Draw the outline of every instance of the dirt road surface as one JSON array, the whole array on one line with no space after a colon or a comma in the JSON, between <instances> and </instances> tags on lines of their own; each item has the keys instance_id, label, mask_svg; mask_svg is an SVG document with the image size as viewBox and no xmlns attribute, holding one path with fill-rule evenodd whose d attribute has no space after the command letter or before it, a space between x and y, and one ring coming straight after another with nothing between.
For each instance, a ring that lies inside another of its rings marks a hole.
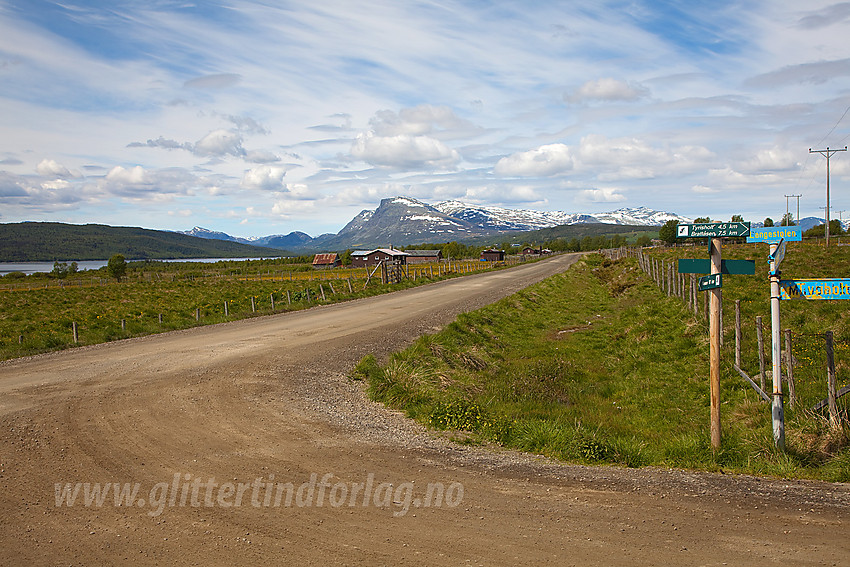
<instances>
[{"instance_id":1,"label":"dirt road surface","mask_svg":"<svg viewBox=\"0 0 850 567\"><path fill-rule=\"evenodd\" d=\"M364 354L384 356L452 320L458 313L484 305L569 266L575 256L564 256L500 272L471 276L370 299L54 353L0 364L0 565L14 565L696 565L850 565L850 489L847 485L771 480L660 469L591 468L554 463L535 456L452 444L364 398L361 385L345 376Z\"/></svg>"}]
</instances>

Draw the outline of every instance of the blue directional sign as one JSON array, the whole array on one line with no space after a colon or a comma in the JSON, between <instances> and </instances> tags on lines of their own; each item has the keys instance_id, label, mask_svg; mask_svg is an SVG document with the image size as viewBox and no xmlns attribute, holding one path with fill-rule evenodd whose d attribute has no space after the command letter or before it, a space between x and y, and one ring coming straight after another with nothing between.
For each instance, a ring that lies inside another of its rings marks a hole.
<instances>
[{"instance_id":1,"label":"blue directional sign","mask_svg":"<svg viewBox=\"0 0 850 567\"><path fill-rule=\"evenodd\" d=\"M829 278L825 279L812 279L780 280L780 299L785 300L803 299L808 300L845 300L850 299L850 278Z\"/></svg>"},{"instance_id":2,"label":"blue directional sign","mask_svg":"<svg viewBox=\"0 0 850 567\"><path fill-rule=\"evenodd\" d=\"M783 239L786 241L802 241L802 228L798 226L781 226L776 227L752 228L747 239L747 243L777 243Z\"/></svg>"},{"instance_id":3,"label":"blue directional sign","mask_svg":"<svg viewBox=\"0 0 850 567\"><path fill-rule=\"evenodd\" d=\"M783 239L781 239L777 248L775 252L768 256L768 262L774 263L774 268L778 269L781 263L785 256L787 242Z\"/></svg>"}]
</instances>

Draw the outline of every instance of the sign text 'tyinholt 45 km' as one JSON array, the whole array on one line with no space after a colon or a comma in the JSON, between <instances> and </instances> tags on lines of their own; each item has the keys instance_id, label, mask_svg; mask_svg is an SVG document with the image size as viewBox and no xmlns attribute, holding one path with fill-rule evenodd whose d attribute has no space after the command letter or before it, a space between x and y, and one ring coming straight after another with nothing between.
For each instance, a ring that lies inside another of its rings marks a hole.
<instances>
[{"instance_id":1,"label":"sign text 'tyinholt 45 km'","mask_svg":"<svg viewBox=\"0 0 850 567\"><path fill-rule=\"evenodd\" d=\"M681 224L677 225L677 238L683 238L706 237L710 238L731 237L744 237L750 234L751 222L728 222L724 223L707 223Z\"/></svg>"}]
</instances>

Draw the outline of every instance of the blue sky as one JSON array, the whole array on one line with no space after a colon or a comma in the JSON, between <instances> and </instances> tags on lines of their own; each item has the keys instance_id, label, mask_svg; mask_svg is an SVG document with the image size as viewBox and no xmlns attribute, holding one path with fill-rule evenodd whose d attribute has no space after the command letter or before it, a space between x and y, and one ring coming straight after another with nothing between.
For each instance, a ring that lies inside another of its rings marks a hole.
<instances>
[{"instance_id":1,"label":"blue sky","mask_svg":"<svg viewBox=\"0 0 850 567\"><path fill-rule=\"evenodd\" d=\"M108 1L0 0L0 222L36 221L91 222L173 230L202 226L244 237L303 231L312 235L337 231L361 209L376 207L381 198L404 195L434 203L452 198L476 204L573 212L602 212L637 206L722 220L739 213L752 220L783 216L787 195L800 195L801 216L822 216L825 203L825 160L808 148L843 147L850 138L850 2L685 2L661 1L539 2L434 0L417 2L328 0ZM831 158L832 217L850 218L850 152Z\"/></svg>"}]
</instances>

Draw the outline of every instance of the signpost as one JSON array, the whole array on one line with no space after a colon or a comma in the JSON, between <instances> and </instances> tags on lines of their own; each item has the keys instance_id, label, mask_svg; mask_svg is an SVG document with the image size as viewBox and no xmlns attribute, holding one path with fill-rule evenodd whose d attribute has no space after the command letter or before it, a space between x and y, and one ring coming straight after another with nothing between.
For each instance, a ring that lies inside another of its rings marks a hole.
<instances>
[{"instance_id":1,"label":"signpost","mask_svg":"<svg viewBox=\"0 0 850 567\"><path fill-rule=\"evenodd\" d=\"M781 280L779 268L785 257L788 241L802 241L802 229L798 226L765 227L752 229L749 222L732 222L728 223L702 223L677 225L677 238L710 238L709 249L710 259L679 259L678 273L710 274L699 279L699 290L710 292L710 313L709 338L710 342L711 436L712 448L720 448L720 408L719 391L720 335L720 305L722 286L722 274L735 274L754 275L756 262L748 260L721 260L721 238L747 236L747 243L767 243L769 247L768 263L769 268L772 346L773 387L771 408L773 427L774 444L780 450L785 450L785 435L781 367L780 320L780 300L850 300L850 278Z\"/></svg>"},{"instance_id":2,"label":"signpost","mask_svg":"<svg viewBox=\"0 0 850 567\"><path fill-rule=\"evenodd\" d=\"M730 222L728 223L707 223L681 224L677 226L677 238L709 238L709 260L689 259L679 260L678 273L706 273L711 275L700 279L699 289L710 292L709 315L710 373L710 412L711 444L714 449L719 449L721 444L720 399L720 348L721 330L720 326L721 312L722 274L755 274L755 265L753 261L743 261L737 260L723 261L721 255L722 237L742 237L750 235L751 227L750 222Z\"/></svg>"},{"instance_id":3,"label":"signpost","mask_svg":"<svg viewBox=\"0 0 850 567\"><path fill-rule=\"evenodd\" d=\"M780 293L780 275L778 267L785 255L785 242L781 237L779 240L769 242L769 267L772 344L772 380L773 384L772 415L774 444L777 449L784 451L785 445L784 410L782 394L781 367L781 339L779 299Z\"/></svg>"}]
</instances>

